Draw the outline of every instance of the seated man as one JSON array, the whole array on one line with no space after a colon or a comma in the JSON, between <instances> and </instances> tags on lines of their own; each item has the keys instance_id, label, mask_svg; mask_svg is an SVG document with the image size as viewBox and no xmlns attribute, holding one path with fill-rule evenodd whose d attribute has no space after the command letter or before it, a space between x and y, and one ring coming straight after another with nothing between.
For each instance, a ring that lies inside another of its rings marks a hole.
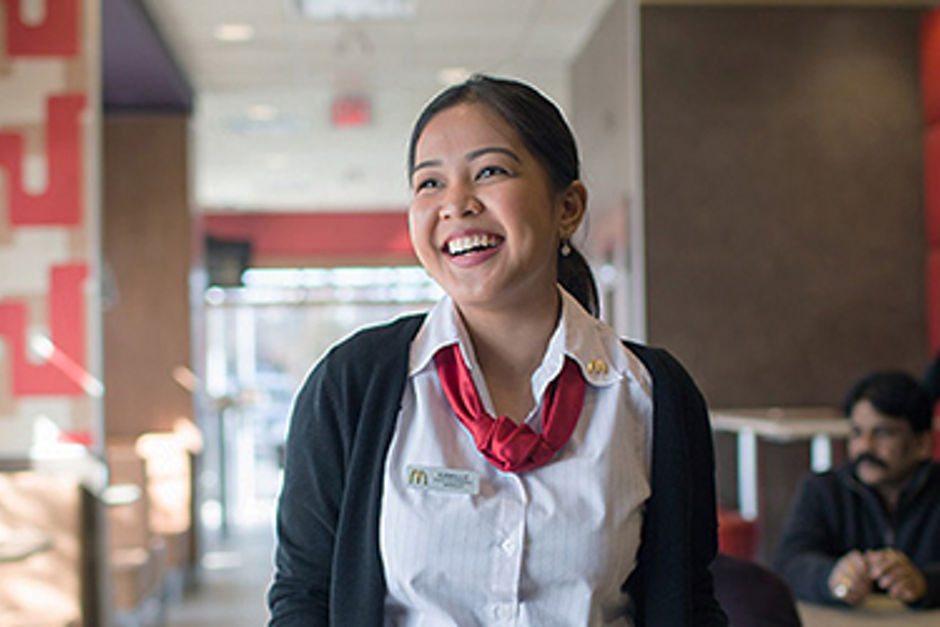
<instances>
[{"instance_id":1,"label":"seated man","mask_svg":"<svg viewBox=\"0 0 940 627\"><path fill-rule=\"evenodd\" d=\"M927 392L912 376L898 372L876 372L857 383L850 392L844 406L852 427L848 443L849 463L834 471L810 477L805 481L786 521L774 565L801 600L856 605L874 591L881 592L916 607L940 606L940 464L931 463L932 438L930 433L932 404Z\"/></svg>"}]
</instances>

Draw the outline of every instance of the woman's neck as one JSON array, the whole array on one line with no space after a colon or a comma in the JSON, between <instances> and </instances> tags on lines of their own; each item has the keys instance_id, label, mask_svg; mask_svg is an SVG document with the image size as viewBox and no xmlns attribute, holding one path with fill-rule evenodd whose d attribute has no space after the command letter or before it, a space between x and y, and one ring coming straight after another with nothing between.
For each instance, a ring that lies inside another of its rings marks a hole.
<instances>
[{"instance_id":1,"label":"woman's neck","mask_svg":"<svg viewBox=\"0 0 940 627\"><path fill-rule=\"evenodd\" d=\"M550 299L511 310L459 310L473 345L474 352L496 410L501 415L505 415L518 422L524 420L532 406L531 376L542 361L550 339L558 323L561 305L560 297L556 289Z\"/></svg>"}]
</instances>

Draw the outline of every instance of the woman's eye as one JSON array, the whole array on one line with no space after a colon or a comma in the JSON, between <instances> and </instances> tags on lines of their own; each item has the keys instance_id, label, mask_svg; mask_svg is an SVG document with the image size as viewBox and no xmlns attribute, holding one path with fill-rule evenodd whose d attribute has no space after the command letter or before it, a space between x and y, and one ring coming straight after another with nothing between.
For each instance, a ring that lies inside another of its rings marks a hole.
<instances>
[{"instance_id":1,"label":"woman's eye","mask_svg":"<svg viewBox=\"0 0 940 627\"><path fill-rule=\"evenodd\" d=\"M415 191L420 191L428 189L432 189L440 187L440 182L435 179L431 178L427 178L420 181L415 185Z\"/></svg>"},{"instance_id":2,"label":"woman's eye","mask_svg":"<svg viewBox=\"0 0 940 627\"><path fill-rule=\"evenodd\" d=\"M507 174L507 172L504 168L497 166L486 166L479 171L477 175L477 179L482 179L491 177L495 175L503 174Z\"/></svg>"}]
</instances>

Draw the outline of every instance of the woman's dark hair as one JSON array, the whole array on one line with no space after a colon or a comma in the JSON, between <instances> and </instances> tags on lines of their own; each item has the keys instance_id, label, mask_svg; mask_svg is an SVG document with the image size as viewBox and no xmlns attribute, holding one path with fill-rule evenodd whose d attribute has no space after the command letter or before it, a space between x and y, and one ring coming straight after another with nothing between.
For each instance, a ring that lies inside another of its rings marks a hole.
<instances>
[{"instance_id":1,"label":"woman's dark hair","mask_svg":"<svg viewBox=\"0 0 940 627\"><path fill-rule=\"evenodd\" d=\"M932 414L932 401L927 391L913 376L901 371L880 371L869 374L859 381L851 388L844 401L843 408L846 415L850 415L855 405L862 400L868 400L877 411L887 416L906 420L916 434L931 430Z\"/></svg>"},{"instance_id":2,"label":"woman's dark hair","mask_svg":"<svg viewBox=\"0 0 940 627\"><path fill-rule=\"evenodd\" d=\"M449 87L436 96L422 111L415 124L410 138L408 152L408 171L410 179L414 169L417 142L430 120L443 111L459 104L478 103L487 105L508 123L519 135L523 143L545 169L554 191L558 192L566 189L580 178L580 165L575 139L559 109L547 98L531 86L518 81L476 74L463 83ZM596 317L599 313L597 288L587 260L572 247L568 256L558 253L558 282Z\"/></svg>"}]
</instances>

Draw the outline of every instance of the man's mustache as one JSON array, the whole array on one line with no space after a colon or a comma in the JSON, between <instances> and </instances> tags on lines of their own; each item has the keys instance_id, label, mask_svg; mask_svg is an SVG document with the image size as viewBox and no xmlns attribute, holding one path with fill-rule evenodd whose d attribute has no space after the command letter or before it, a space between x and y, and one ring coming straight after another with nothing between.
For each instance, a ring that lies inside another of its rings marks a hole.
<instances>
[{"instance_id":1,"label":"man's mustache","mask_svg":"<svg viewBox=\"0 0 940 627\"><path fill-rule=\"evenodd\" d=\"M853 467L856 468L863 462L868 462L883 469L887 469L888 465L887 463L873 454L865 452L858 455L853 461Z\"/></svg>"}]
</instances>

